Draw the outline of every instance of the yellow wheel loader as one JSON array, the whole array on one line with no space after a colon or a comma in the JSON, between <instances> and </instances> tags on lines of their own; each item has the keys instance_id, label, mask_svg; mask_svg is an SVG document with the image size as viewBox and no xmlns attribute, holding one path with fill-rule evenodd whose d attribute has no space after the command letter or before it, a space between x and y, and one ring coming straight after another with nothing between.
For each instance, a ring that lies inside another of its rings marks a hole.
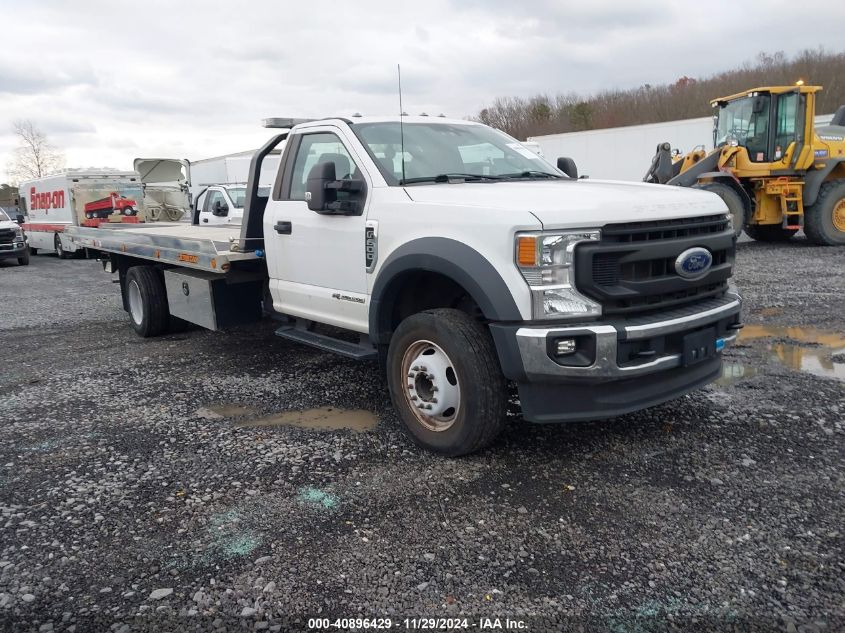
<instances>
[{"instance_id":1,"label":"yellow wheel loader","mask_svg":"<svg viewBox=\"0 0 845 633\"><path fill-rule=\"evenodd\" d=\"M840 107L828 125L814 129L815 97L821 86L789 86L761 87L711 101L714 111L714 150L707 152L702 148L673 157L669 143L660 143L644 181L655 183L696 187L710 191L722 197L732 215L734 229L738 237L743 229L755 240L771 242L789 240L802 226L809 240L821 245L845 245L845 106Z\"/></svg>"}]
</instances>

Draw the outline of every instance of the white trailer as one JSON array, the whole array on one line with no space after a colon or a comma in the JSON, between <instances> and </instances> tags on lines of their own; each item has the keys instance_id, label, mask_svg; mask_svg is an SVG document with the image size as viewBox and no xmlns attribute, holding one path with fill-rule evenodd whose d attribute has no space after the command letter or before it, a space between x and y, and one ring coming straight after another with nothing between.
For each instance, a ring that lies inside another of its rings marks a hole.
<instances>
[{"instance_id":1,"label":"white trailer","mask_svg":"<svg viewBox=\"0 0 845 633\"><path fill-rule=\"evenodd\" d=\"M713 117L697 118L650 124L528 137L528 141L538 144L544 156L553 161L558 157L565 156L574 159L580 173L594 178L627 181L641 181L647 171L659 143L669 142L672 148L685 153L701 145L707 150L713 149ZM816 126L825 125L831 120L832 115L816 116Z\"/></svg>"},{"instance_id":2,"label":"white trailer","mask_svg":"<svg viewBox=\"0 0 845 633\"><path fill-rule=\"evenodd\" d=\"M199 197L207 187L214 185L226 185L243 184L247 182L251 160L256 150L242 152L190 162L190 190L194 201L197 202ZM259 181L259 186L271 186L278 170L282 148L269 154L262 165Z\"/></svg>"},{"instance_id":3,"label":"white trailer","mask_svg":"<svg viewBox=\"0 0 845 633\"><path fill-rule=\"evenodd\" d=\"M19 189L21 209L25 216L23 227L28 237L31 253L35 255L39 250L55 252L61 258L69 258L81 248L64 234L69 226L86 226L95 228L104 223L138 223L144 221L143 193L138 174L132 171L69 169L58 174L24 182Z\"/></svg>"}]
</instances>

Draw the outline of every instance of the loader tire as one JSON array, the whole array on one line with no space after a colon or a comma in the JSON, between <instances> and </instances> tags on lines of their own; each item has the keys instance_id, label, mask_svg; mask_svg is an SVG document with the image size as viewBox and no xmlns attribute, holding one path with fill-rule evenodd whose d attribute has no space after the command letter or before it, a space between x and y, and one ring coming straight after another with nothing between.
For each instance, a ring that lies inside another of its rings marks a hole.
<instances>
[{"instance_id":1,"label":"loader tire","mask_svg":"<svg viewBox=\"0 0 845 633\"><path fill-rule=\"evenodd\" d=\"M797 233L797 229L786 229L779 225L747 225L744 230L748 236L757 241L766 242L784 242L789 240Z\"/></svg>"},{"instance_id":2,"label":"loader tire","mask_svg":"<svg viewBox=\"0 0 845 633\"><path fill-rule=\"evenodd\" d=\"M746 225L748 213L739 194L731 187L722 183L716 182L707 182L694 185L694 187L717 194L725 203L732 217L733 228L735 236L738 239Z\"/></svg>"},{"instance_id":3,"label":"loader tire","mask_svg":"<svg viewBox=\"0 0 845 633\"><path fill-rule=\"evenodd\" d=\"M805 223L804 230L809 240L819 245L845 245L845 180L839 179L823 183L815 203L805 210Z\"/></svg>"},{"instance_id":4,"label":"loader tire","mask_svg":"<svg viewBox=\"0 0 845 633\"><path fill-rule=\"evenodd\" d=\"M128 269L125 282L126 304L133 329L140 336L145 338L156 336L165 332L169 326L170 318L165 286L162 273L158 270L151 266L136 266Z\"/></svg>"},{"instance_id":5,"label":"loader tire","mask_svg":"<svg viewBox=\"0 0 845 633\"><path fill-rule=\"evenodd\" d=\"M387 355L387 379L392 400L401 422L412 439L419 445L434 452L453 457L475 452L490 445L504 428L509 394L506 380L501 371L492 338L486 327L464 312L452 309L432 309L412 315L401 322L392 336Z\"/></svg>"}]
</instances>

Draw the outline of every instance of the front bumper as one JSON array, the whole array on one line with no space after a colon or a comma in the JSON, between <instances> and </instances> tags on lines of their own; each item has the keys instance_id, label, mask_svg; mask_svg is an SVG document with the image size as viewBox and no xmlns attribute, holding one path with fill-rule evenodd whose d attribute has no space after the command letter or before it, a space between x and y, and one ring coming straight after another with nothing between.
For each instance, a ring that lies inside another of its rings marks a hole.
<instances>
[{"instance_id":1,"label":"front bumper","mask_svg":"<svg viewBox=\"0 0 845 633\"><path fill-rule=\"evenodd\" d=\"M505 376L518 383L524 418L538 422L550 422L608 417L648 407L680 396L717 378L721 368L720 353L694 364L684 357L683 341L685 336L711 329L722 344L732 343L736 338L742 299L733 291L723 296L649 316L569 326L530 326L490 324ZM584 344L587 354L556 360L552 352L553 341L562 338L573 338Z\"/></svg>"},{"instance_id":2,"label":"front bumper","mask_svg":"<svg viewBox=\"0 0 845 633\"><path fill-rule=\"evenodd\" d=\"M0 259L16 259L22 257L27 253L28 248L28 244L25 240L23 243L14 242L9 244L0 244Z\"/></svg>"}]
</instances>

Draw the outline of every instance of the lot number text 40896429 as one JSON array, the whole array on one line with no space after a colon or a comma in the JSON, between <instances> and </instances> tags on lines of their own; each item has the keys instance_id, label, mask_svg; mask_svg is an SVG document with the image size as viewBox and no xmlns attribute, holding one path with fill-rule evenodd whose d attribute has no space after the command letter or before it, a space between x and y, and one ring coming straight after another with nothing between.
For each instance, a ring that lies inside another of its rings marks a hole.
<instances>
[{"instance_id":1,"label":"lot number text 40896429","mask_svg":"<svg viewBox=\"0 0 845 633\"><path fill-rule=\"evenodd\" d=\"M307 625L309 630L337 630L348 631L401 629L409 630L452 631L476 629L474 630L527 630L529 626L522 620L515 620L508 618L480 618L476 621L465 618L409 618L397 619L377 618L309 618Z\"/></svg>"}]
</instances>

